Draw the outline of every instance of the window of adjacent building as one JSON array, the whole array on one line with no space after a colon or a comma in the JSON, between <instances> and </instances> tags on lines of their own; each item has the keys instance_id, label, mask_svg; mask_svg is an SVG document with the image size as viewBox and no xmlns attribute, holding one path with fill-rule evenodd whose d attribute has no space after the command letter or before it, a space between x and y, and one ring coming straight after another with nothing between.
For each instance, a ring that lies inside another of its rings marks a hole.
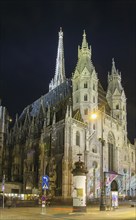
<instances>
[{"instance_id":1,"label":"window of adjacent building","mask_svg":"<svg viewBox=\"0 0 136 220\"><path fill-rule=\"evenodd\" d=\"M88 115L88 109L84 109L84 115Z\"/></svg>"},{"instance_id":2,"label":"window of adjacent building","mask_svg":"<svg viewBox=\"0 0 136 220\"><path fill-rule=\"evenodd\" d=\"M84 88L88 88L88 85L86 81L84 84Z\"/></svg>"},{"instance_id":3,"label":"window of adjacent building","mask_svg":"<svg viewBox=\"0 0 136 220\"><path fill-rule=\"evenodd\" d=\"M93 103L95 103L95 96L93 96Z\"/></svg>"},{"instance_id":4,"label":"window of adjacent building","mask_svg":"<svg viewBox=\"0 0 136 220\"><path fill-rule=\"evenodd\" d=\"M84 101L87 101L88 99L88 97L86 93L84 96Z\"/></svg>"},{"instance_id":5,"label":"window of adjacent building","mask_svg":"<svg viewBox=\"0 0 136 220\"><path fill-rule=\"evenodd\" d=\"M93 124L93 130L97 129L96 128L95 124Z\"/></svg>"},{"instance_id":6,"label":"window of adjacent building","mask_svg":"<svg viewBox=\"0 0 136 220\"><path fill-rule=\"evenodd\" d=\"M80 134L78 130L76 133L76 145L79 146L80 146Z\"/></svg>"}]
</instances>

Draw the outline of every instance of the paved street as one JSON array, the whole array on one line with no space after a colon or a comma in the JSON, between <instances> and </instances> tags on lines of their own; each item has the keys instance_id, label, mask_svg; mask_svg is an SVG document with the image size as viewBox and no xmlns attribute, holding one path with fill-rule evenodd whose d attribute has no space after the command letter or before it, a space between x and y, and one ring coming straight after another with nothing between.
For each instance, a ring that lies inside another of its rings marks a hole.
<instances>
[{"instance_id":1,"label":"paved street","mask_svg":"<svg viewBox=\"0 0 136 220\"><path fill-rule=\"evenodd\" d=\"M61 206L63 207L57 206L47 207L46 210L43 210L39 207L31 207L33 208L27 207L13 208L7 209L9 208L3 208L5 209L0 208L0 220L38 220L42 219L53 220L57 219L72 220L77 220L75 219L82 220L98 220L96 219L110 220L114 219L119 220L136 220L136 208L128 206L122 206L115 210L107 211L99 211L99 207L88 207L86 213L73 213L72 211L72 207L68 206Z\"/></svg>"}]
</instances>

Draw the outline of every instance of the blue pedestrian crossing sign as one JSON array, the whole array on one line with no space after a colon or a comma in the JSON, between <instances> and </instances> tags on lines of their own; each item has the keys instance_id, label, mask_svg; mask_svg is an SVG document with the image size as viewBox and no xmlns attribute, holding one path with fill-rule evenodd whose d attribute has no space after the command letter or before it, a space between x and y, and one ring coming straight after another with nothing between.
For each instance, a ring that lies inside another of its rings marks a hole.
<instances>
[{"instance_id":1,"label":"blue pedestrian crossing sign","mask_svg":"<svg viewBox=\"0 0 136 220\"><path fill-rule=\"evenodd\" d=\"M42 189L44 190L49 189L49 176L45 175L46 176L42 176Z\"/></svg>"}]
</instances>

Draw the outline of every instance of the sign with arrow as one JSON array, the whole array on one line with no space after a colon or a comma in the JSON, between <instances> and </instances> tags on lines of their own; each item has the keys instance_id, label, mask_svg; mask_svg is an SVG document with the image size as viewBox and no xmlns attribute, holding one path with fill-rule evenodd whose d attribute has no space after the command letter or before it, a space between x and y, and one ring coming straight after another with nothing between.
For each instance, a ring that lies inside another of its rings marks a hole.
<instances>
[{"instance_id":1,"label":"sign with arrow","mask_svg":"<svg viewBox=\"0 0 136 220\"><path fill-rule=\"evenodd\" d=\"M49 189L49 176L45 175L47 176L42 176L42 189L44 190Z\"/></svg>"}]
</instances>

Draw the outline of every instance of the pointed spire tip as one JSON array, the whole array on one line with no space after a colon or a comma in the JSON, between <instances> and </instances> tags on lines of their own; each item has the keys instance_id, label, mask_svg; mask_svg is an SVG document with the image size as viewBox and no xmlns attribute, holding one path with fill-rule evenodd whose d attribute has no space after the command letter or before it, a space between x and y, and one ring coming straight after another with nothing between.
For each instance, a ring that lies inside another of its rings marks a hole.
<instances>
[{"instance_id":1,"label":"pointed spire tip","mask_svg":"<svg viewBox=\"0 0 136 220\"><path fill-rule=\"evenodd\" d=\"M83 33L83 37L86 37L86 33L84 28Z\"/></svg>"},{"instance_id":2,"label":"pointed spire tip","mask_svg":"<svg viewBox=\"0 0 136 220\"><path fill-rule=\"evenodd\" d=\"M60 27L59 36L59 37L63 37L63 34L62 27Z\"/></svg>"},{"instance_id":3,"label":"pointed spire tip","mask_svg":"<svg viewBox=\"0 0 136 220\"><path fill-rule=\"evenodd\" d=\"M87 43L85 30L84 29L83 34L82 47L83 48L88 48L88 43Z\"/></svg>"}]
</instances>

